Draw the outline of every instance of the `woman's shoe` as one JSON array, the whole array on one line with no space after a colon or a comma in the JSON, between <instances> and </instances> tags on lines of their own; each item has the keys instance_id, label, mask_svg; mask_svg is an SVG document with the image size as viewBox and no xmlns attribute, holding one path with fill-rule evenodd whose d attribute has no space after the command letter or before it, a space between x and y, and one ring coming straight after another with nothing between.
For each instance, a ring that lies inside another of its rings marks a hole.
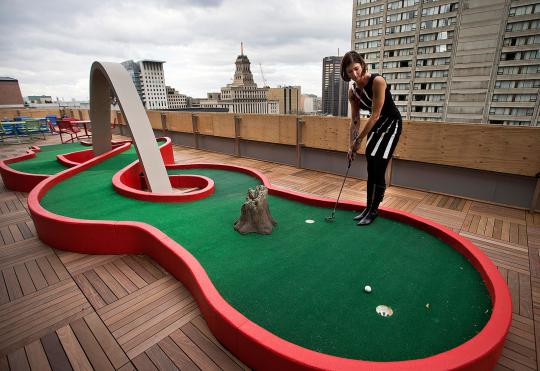
<instances>
[{"instance_id":1,"label":"woman's shoe","mask_svg":"<svg viewBox=\"0 0 540 371\"><path fill-rule=\"evenodd\" d=\"M372 210L374 211L371 211L361 220L356 224L359 226L365 226L370 224L377 218L378 214L377 210Z\"/></svg>"},{"instance_id":2,"label":"woman's shoe","mask_svg":"<svg viewBox=\"0 0 540 371\"><path fill-rule=\"evenodd\" d=\"M359 226L365 226L370 224L377 218L378 214L378 208L384 197L386 187L379 185L375 185L374 190L374 194L373 201L365 217L356 224Z\"/></svg>"},{"instance_id":3,"label":"woman's shoe","mask_svg":"<svg viewBox=\"0 0 540 371\"><path fill-rule=\"evenodd\" d=\"M353 220L358 221L362 220L368 213L372 203L373 203L373 198L375 185L370 184L368 180L367 191L366 202L366 206L364 210L358 215L353 218Z\"/></svg>"},{"instance_id":4,"label":"woman's shoe","mask_svg":"<svg viewBox=\"0 0 540 371\"><path fill-rule=\"evenodd\" d=\"M353 218L353 220L358 221L362 220L368 213L369 211L369 206L365 206L367 207L361 212L363 213L359 214Z\"/></svg>"}]
</instances>

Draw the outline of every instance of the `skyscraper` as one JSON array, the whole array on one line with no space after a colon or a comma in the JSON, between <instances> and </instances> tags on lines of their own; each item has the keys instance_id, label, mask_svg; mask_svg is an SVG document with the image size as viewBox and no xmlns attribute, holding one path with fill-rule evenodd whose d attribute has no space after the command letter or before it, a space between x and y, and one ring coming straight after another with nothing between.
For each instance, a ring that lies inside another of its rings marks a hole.
<instances>
[{"instance_id":1,"label":"skyscraper","mask_svg":"<svg viewBox=\"0 0 540 371\"><path fill-rule=\"evenodd\" d=\"M322 113L337 116L347 116L348 112L348 83L342 80L340 74L340 66L342 57L336 56L331 56L323 58L322 85Z\"/></svg>"},{"instance_id":2,"label":"skyscraper","mask_svg":"<svg viewBox=\"0 0 540 371\"><path fill-rule=\"evenodd\" d=\"M164 61L147 60L143 60L136 62L130 60L121 63L130 74L142 102L146 109L168 109L167 96L165 84L163 67Z\"/></svg>"},{"instance_id":3,"label":"skyscraper","mask_svg":"<svg viewBox=\"0 0 540 371\"><path fill-rule=\"evenodd\" d=\"M352 48L365 55L372 72L382 73L392 90L396 104L405 118L417 120L440 120L452 122L468 122L519 125L538 125L540 76L540 1L500 0L354 0L353 17Z\"/></svg>"}]
</instances>

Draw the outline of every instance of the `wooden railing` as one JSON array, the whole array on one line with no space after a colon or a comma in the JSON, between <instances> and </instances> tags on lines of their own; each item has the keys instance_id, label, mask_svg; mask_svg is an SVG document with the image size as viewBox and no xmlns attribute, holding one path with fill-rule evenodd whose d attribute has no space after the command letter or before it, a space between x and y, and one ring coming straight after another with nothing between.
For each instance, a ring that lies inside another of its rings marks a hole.
<instances>
[{"instance_id":1,"label":"wooden railing","mask_svg":"<svg viewBox=\"0 0 540 371\"><path fill-rule=\"evenodd\" d=\"M394 154L398 159L453 166L533 177L540 173L540 127L517 127L493 125L420 121L404 121L402 136ZM349 127L349 119L334 117L279 115L269 115L160 111L147 111L151 124L154 129L176 132L264 142L337 151L346 151L348 147ZM41 117L47 114L60 114L60 110L28 109L12 110L0 109L0 117L10 117L24 115L35 117ZM81 119L89 119L88 110L82 109L67 109L62 113ZM111 111L111 122L115 119L121 124L125 123L120 111ZM365 149L362 145L360 152Z\"/></svg>"}]
</instances>

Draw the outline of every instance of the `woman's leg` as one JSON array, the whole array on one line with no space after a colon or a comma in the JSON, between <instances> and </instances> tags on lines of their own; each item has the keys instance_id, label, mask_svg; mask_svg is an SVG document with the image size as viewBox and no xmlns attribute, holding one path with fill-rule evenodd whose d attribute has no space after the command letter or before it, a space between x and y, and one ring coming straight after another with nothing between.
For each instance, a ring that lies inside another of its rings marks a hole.
<instances>
[{"instance_id":1,"label":"woman's leg","mask_svg":"<svg viewBox=\"0 0 540 371\"><path fill-rule=\"evenodd\" d=\"M401 131L401 121L396 119L381 135L377 137L377 141L370 141L366 150L368 162L368 177L373 181L372 190L372 201L366 215L359 221L358 225L368 225L372 223L378 215L378 208L384 197L386 186L385 176L387 167L390 160L397 145Z\"/></svg>"},{"instance_id":2,"label":"woman's leg","mask_svg":"<svg viewBox=\"0 0 540 371\"><path fill-rule=\"evenodd\" d=\"M363 219L368 213L373 200L374 188L375 183L373 179L374 179L375 164L372 157L366 155L367 165L367 172L368 176L367 180L366 197L366 206L362 212L358 215L353 218L354 220L359 221Z\"/></svg>"},{"instance_id":3,"label":"woman's leg","mask_svg":"<svg viewBox=\"0 0 540 371\"><path fill-rule=\"evenodd\" d=\"M358 223L359 226L368 225L372 223L378 215L378 208L383 199L386 186L385 177L386 170L389 161L386 159L369 156L368 164L372 165L367 168L371 171L370 175L373 180L371 185L369 185L371 190L371 201L365 215Z\"/></svg>"}]
</instances>

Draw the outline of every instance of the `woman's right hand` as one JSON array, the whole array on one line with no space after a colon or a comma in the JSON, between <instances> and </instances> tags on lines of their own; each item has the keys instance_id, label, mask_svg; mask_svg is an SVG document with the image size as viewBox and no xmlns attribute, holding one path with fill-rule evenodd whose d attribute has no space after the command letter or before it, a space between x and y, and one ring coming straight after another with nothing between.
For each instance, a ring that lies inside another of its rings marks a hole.
<instances>
[{"instance_id":1,"label":"woman's right hand","mask_svg":"<svg viewBox=\"0 0 540 371\"><path fill-rule=\"evenodd\" d=\"M355 156L354 151L351 149L350 148L347 154L347 158L349 162L352 162L354 160Z\"/></svg>"}]
</instances>

